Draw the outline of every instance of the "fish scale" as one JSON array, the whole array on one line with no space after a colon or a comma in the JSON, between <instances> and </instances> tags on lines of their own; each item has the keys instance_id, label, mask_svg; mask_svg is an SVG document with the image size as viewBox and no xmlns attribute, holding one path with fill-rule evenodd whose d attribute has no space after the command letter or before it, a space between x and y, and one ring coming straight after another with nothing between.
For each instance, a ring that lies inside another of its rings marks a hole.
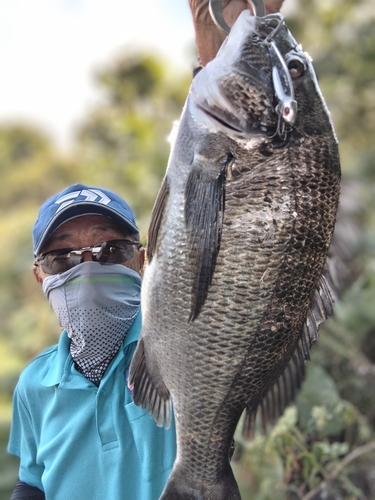
<instances>
[{"instance_id":1,"label":"fish scale","mask_svg":"<svg viewBox=\"0 0 375 500\"><path fill-rule=\"evenodd\" d=\"M340 169L336 138L310 62L284 24L272 38L284 59L303 69L293 85L298 110L295 123L284 125L276 110L278 96L275 92L269 53L272 30L268 17L254 19L245 11L240 16L216 59L200 72L194 80L184 109L164 180L154 207L148 240L148 263L142 288L143 319L141 337L130 368L130 382L134 387L134 401L150 411L159 425L170 425L172 401L177 435L177 455L173 470L161 500L239 500L240 494L230 466L229 453L234 432L241 415L245 411L245 433L251 435L256 411L259 406L265 422L274 420L293 399L302 381L311 345L316 339L319 325L331 313L333 292L330 288L331 278L323 272L334 227L339 195ZM281 15L273 15L271 22L284 22Z\"/></svg>"}]
</instances>

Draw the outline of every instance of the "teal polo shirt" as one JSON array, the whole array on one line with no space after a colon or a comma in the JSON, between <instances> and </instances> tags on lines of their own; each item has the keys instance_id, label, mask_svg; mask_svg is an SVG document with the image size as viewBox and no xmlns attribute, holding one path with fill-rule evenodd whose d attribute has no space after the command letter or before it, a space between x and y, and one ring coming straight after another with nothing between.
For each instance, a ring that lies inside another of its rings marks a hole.
<instances>
[{"instance_id":1,"label":"teal polo shirt","mask_svg":"<svg viewBox=\"0 0 375 500\"><path fill-rule=\"evenodd\" d=\"M176 453L174 422L169 430L157 427L153 419L143 410L135 405L127 385L128 370L140 331L141 319L139 314L131 327L119 351L108 367L98 388L76 370L69 350L70 340L64 330L58 344L40 355L25 368L21 375L14 394L12 423L8 451L20 457L19 479L44 491L47 500L158 500L170 474Z\"/></svg>"}]
</instances>

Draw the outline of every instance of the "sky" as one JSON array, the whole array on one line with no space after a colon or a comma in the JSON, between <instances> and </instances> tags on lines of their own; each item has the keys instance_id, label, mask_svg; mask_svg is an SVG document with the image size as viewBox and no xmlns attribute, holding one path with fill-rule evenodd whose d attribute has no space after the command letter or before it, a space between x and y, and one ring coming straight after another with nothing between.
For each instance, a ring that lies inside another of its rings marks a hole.
<instances>
[{"instance_id":1,"label":"sky","mask_svg":"<svg viewBox=\"0 0 375 500\"><path fill-rule=\"evenodd\" d=\"M95 72L111 63L123 50L138 48L150 48L166 56L176 68L191 68L191 52L194 41L194 31L187 0L0 0L0 123L21 120L33 124L46 131L56 143L63 147L69 146L75 126L100 97L100 91L95 82L94 76Z\"/></svg>"}]
</instances>

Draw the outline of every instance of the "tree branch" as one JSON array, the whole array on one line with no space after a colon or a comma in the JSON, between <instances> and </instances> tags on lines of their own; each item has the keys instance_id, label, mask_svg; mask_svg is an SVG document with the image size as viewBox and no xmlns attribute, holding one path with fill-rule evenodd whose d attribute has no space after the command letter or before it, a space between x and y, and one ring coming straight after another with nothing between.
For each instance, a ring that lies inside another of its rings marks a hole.
<instances>
[{"instance_id":1,"label":"tree branch","mask_svg":"<svg viewBox=\"0 0 375 500\"><path fill-rule=\"evenodd\" d=\"M302 497L302 500L314 500L315 496L319 494L327 484L331 483L336 480L346 466L348 466L351 462L355 460L361 456L375 450L375 440L366 444L355 449L350 453L343 458L343 459L333 471L332 473L328 475L326 480L324 481L318 486Z\"/></svg>"}]
</instances>

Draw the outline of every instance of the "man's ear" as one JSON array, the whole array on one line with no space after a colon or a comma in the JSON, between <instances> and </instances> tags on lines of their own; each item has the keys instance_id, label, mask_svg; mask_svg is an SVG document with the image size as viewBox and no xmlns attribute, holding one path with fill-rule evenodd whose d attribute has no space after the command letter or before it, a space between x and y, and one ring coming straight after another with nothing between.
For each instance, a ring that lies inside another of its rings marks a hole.
<instances>
[{"instance_id":1,"label":"man's ear","mask_svg":"<svg viewBox=\"0 0 375 500\"><path fill-rule=\"evenodd\" d=\"M40 275L40 268L38 266L34 265L33 269L33 273L37 281L38 281L41 285L43 281Z\"/></svg>"}]
</instances>

